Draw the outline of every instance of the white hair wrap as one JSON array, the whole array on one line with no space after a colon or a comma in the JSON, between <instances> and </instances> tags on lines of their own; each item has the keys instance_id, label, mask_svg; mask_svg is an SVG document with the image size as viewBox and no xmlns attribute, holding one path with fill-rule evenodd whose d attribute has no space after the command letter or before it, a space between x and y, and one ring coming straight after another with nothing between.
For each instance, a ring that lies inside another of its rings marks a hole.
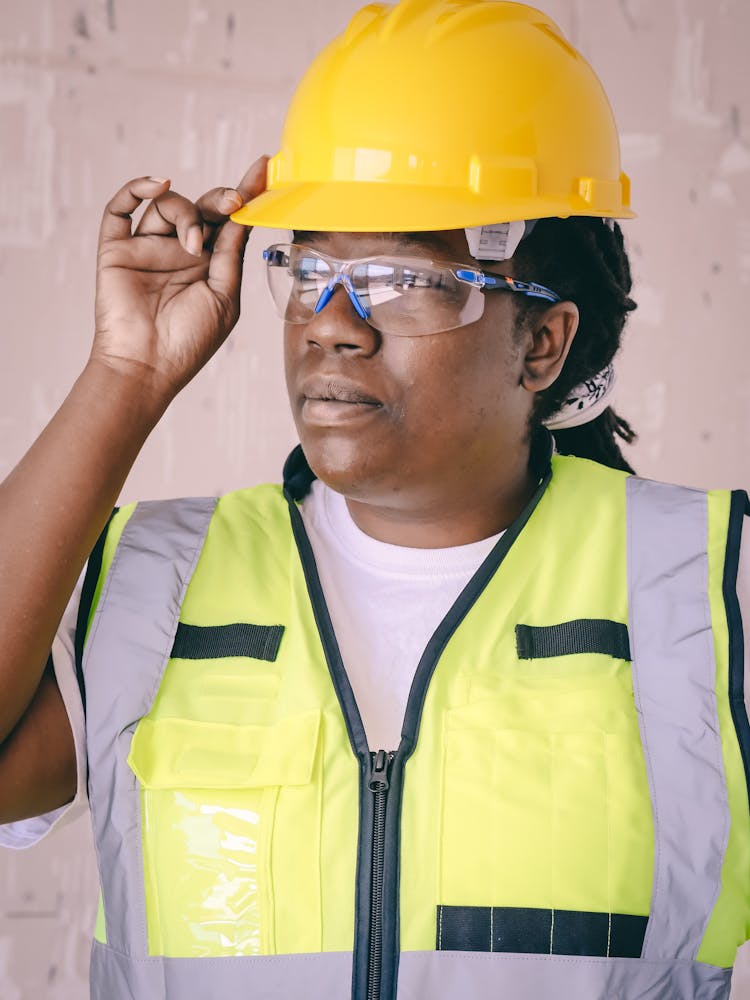
<instances>
[{"instance_id":1,"label":"white hair wrap","mask_svg":"<svg viewBox=\"0 0 750 1000\"><path fill-rule=\"evenodd\" d=\"M610 404L616 381L614 368L611 363L604 370L573 389L557 412L550 416L544 423L549 430L562 430L576 427L592 421L602 413Z\"/></svg>"}]
</instances>

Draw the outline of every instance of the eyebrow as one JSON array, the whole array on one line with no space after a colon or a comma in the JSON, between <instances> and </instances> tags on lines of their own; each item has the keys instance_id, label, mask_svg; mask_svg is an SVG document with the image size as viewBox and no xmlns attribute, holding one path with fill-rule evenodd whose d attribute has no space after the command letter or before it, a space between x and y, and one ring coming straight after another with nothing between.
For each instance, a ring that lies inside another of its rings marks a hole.
<instances>
[{"instance_id":1,"label":"eyebrow","mask_svg":"<svg viewBox=\"0 0 750 1000\"><path fill-rule=\"evenodd\" d=\"M392 238L398 247L436 250L452 259L456 252L454 247L437 232L431 231L421 232L390 232L381 234ZM329 238L334 233L321 231L307 231L293 230L293 239L305 242L313 242Z\"/></svg>"}]
</instances>

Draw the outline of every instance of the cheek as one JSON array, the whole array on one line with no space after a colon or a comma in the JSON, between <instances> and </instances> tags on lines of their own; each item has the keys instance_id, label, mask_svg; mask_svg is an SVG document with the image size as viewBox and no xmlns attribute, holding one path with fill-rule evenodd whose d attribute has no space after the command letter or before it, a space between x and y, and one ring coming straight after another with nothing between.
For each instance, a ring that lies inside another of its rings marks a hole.
<instances>
[{"instance_id":1,"label":"cheek","mask_svg":"<svg viewBox=\"0 0 750 1000\"><path fill-rule=\"evenodd\" d=\"M516 406L513 391L519 387L518 350L494 336L484 337L468 330L434 336L432 344L423 343L424 338L404 340L392 350L387 350L390 371L398 372L403 408L400 433L424 443L440 439L445 446L452 441L461 450L489 429L506 423Z\"/></svg>"},{"instance_id":2,"label":"cheek","mask_svg":"<svg viewBox=\"0 0 750 1000\"><path fill-rule=\"evenodd\" d=\"M294 412L297 405L296 394L298 390L299 373L305 361L305 343L303 334L304 326L295 324L289 324L285 323L283 335L283 360L286 386L290 404Z\"/></svg>"},{"instance_id":3,"label":"cheek","mask_svg":"<svg viewBox=\"0 0 750 1000\"><path fill-rule=\"evenodd\" d=\"M296 339L294 335L294 328L285 322L283 329L283 356L284 368L287 384L289 383L291 372L295 362L295 357L297 353L296 343Z\"/></svg>"}]
</instances>

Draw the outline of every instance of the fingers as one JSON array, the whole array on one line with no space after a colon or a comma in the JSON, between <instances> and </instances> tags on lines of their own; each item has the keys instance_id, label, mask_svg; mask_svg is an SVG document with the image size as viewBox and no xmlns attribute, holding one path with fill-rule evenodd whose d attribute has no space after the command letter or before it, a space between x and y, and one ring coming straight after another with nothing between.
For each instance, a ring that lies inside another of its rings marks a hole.
<instances>
[{"instance_id":1,"label":"fingers","mask_svg":"<svg viewBox=\"0 0 750 1000\"><path fill-rule=\"evenodd\" d=\"M230 188L219 187L211 190L199 198L194 204L187 199L171 191L154 201L146 210L136 229L136 235L170 235L176 230L179 238L188 231L191 225L220 224L243 203L238 192Z\"/></svg>"},{"instance_id":2,"label":"fingers","mask_svg":"<svg viewBox=\"0 0 750 1000\"><path fill-rule=\"evenodd\" d=\"M100 229L100 241L128 238L131 234L132 214L144 200L157 197L169 189L170 180L151 177L141 177L128 182L115 194L105 208Z\"/></svg>"},{"instance_id":3,"label":"fingers","mask_svg":"<svg viewBox=\"0 0 750 1000\"><path fill-rule=\"evenodd\" d=\"M128 239L131 235L132 214L145 199L152 199L135 231L135 235L171 235L176 232L179 241L185 250L195 256L201 256L203 249L203 220L195 205L187 199L169 189L170 180L146 177L133 180L121 188L106 206L100 231L100 241Z\"/></svg>"},{"instance_id":4,"label":"fingers","mask_svg":"<svg viewBox=\"0 0 750 1000\"><path fill-rule=\"evenodd\" d=\"M244 233L231 233L237 224L228 221L228 217L245 203L263 192L266 186L268 155L262 155L250 167L239 183L236 188L214 188L197 200L196 206L204 222L216 227L213 232L204 232L204 245L211 249L218 244L219 236L229 228L229 233L222 238L221 245L222 253L230 249L235 256L243 251L249 232L248 227L239 227Z\"/></svg>"},{"instance_id":5,"label":"fingers","mask_svg":"<svg viewBox=\"0 0 750 1000\"><path fill-rule=\"evenodd\" d=\"M193 255L198 256L202 255L204 238L203 227L204 220L196 204L174 191L167 191L148 206L135 231L136 236L150 235L167 236L176 235L183 248Z\"/></svg>"},{"instance_id":6,"label":"fingers","mask_svg":"<svg viewBox=\"0 0 750 1000\"><path fill-rule=\"evenodd\" d=\"M228 283L239 290L238 270L249 229L228 221L228 217L244 203L265 191L268 157L263 155L253 163L235 189L224 187L211 189L194 202L169 189L170 181L162 178L146 177L134 179L122 187L106 206L100 232L100 241L127 239L132 236L176 236L181 246L190 254L200 257L206 247L214 253L218 250L217 259L211 266L211 277L223 288L228 288ZM147 198L152 200L132 234L132 214Z\"/></svg>"}]
</instances>

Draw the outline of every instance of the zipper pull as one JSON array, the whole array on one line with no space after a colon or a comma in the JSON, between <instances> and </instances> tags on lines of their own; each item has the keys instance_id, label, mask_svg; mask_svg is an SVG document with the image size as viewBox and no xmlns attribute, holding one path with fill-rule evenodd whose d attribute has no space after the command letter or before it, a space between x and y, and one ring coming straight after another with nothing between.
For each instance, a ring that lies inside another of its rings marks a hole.
<instances>
[{"instance_id":1,"label":"zipper pull","mask_svg":"<svg viewBox=\"0 0 750 1000\"><path fill-rule=\"evenodd\" d=\"M370 790L376 793L386 791L389 786L389 780L388 773L393 756L394 755L383 750L378 750L377 753L371 754L371 771L369 783Z\"/></svg>"}]
</instances>

